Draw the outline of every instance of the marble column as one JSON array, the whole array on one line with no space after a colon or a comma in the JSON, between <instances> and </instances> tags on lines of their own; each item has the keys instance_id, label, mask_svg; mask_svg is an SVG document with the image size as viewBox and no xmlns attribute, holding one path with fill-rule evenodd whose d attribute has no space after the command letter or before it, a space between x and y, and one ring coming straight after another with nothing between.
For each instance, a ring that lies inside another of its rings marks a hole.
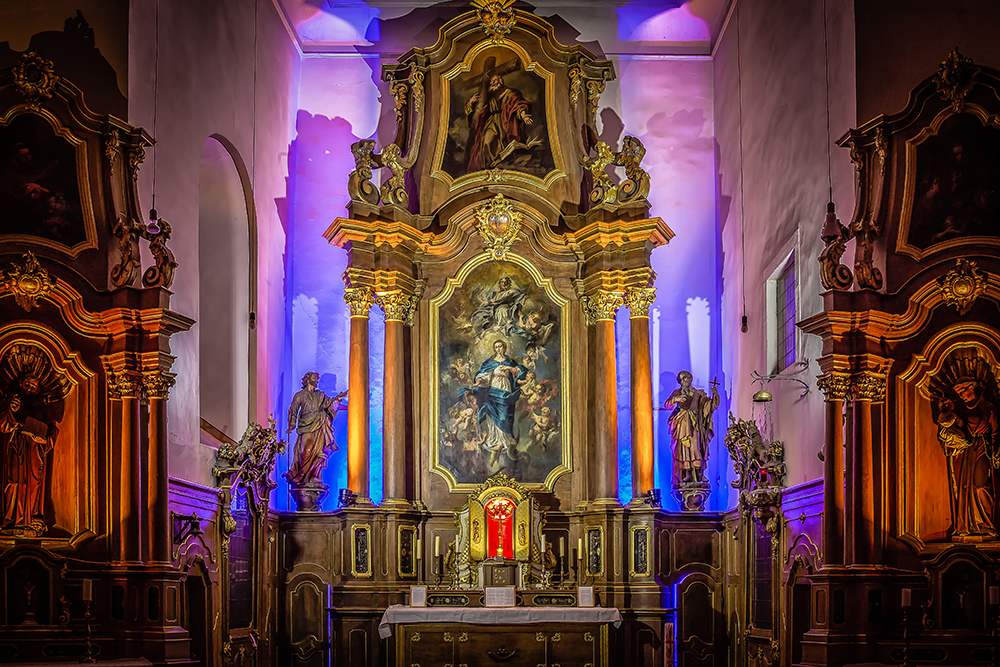
<instances>
[{"instance_id":1,"label":"marble column","mask_svg":"<svg viewBox=\"0 0 1000 667\"><path fill-rule=\"evenodd\" d=\"M873 564L876 531L874 459L872 429L872 404L884 402L886 378L881 373L864 372L852 376L852 392L854 401L853 420L853 437L848 459L850 482L850 495L847 504L853 518L851 530L846 539L845 561L849 564Z\"/></svg>"},{"instance_id":2,"label":"marble column","mask_svg":"<svg viewBox=\"0 0 1000 667\"><path fill-rule=\"evenodd\" d=\"M392 505L409 505L411 500L407 498L406 479L406 415L408 408L406 404L406 360L404 356L404 338L407 326L412 324L413 314L420 296L400 289L390 291L378 293L375 300L384 313L385 321L383 431L383 479L384 501Z\"/></svg>"},{"instance_id":3,"label":"marble column","mask_svg":"<svg viewBox=\"0 0 1000 667\"><path fill-rule=\"evenodd\" d=\"M368 316L375 297L371 287L362 286L345 288L345 300L350 309L349 389L348 400L348 488L356 494L360 503L370 502L369 483L369 340Z\"/></svg>"},{"instance_id":4,"label":"marble column","mask_svg":"<svg viewBox=\"0 0 1000 667\"><path fill-rule=\"evenodd\" d=\"M632 469L633 499L638 502L654 485L654 456L652 388L650 349L649 308L655 297L655 288L629 288L624 295L624 302L630 310L630 331L631 409Z\"/></svg>"},{"instance_id":5,"label":"marble column","mask_svg":"<svg viewBox=\"0 0 1000 667\"><path fill-rule=\"evenodd\" d=\"M147 556L144 560L155 562L167 562L171 560L170 545L171 541L168 504L169 492L168 463L168 442L166 420L166 403L169 390L174 383L172 375L160 370L144 372L142 380L144 388L149 400L149 428L146 501L146 532Z\"/></svg>"},{"instance_id":6,"label":"marble column","mask_svg":"<svg viewBox=\"0 0 1000 667\"><path fill-rule=\"evenodd\" d=\"M108 394L111 401L112 424L116 431L114 439L117 460L116 471L119 486L118 501L118 533L114 542L117 559L123 561L139 561L141 554L142 495L141 490L142 478L140 448L141 439L140 428L141 424L139 399L142 389L141 377L136 373L108 371Z\"/></svg>"},{"instance_id":7,"label":"marble column","mask_svg":"<svg viewBox=\"0 0 1000 667\"><path fill-rule=\"evenodd\" d=\"M843 408L845 399L850 387L850 377L843 373L829 372L817 379L819 387L826 397L826 426L824 456L823 533L822 544L825 565L839 565L844 563L844 527L845 513L844 490L844 449Z\"/></svg>"},{"instance_id":8,"label":"marble column","mask_svg":"<svg viewBox=\"0 0 1000 667\"><path fill-rule=\"evenodd\" d=\"M594 476L596 483L593 491L595 500L602 502L616 501L618 489L617 448L618 427L617 422L617 397L615 331L616 312L623 302L623 292L603 289L599 289L580 298L589 322L595 327L595 364L593 378L595 385L595 431L592 444L595 450L595 465Z\"/></svg>"}]
</instances>

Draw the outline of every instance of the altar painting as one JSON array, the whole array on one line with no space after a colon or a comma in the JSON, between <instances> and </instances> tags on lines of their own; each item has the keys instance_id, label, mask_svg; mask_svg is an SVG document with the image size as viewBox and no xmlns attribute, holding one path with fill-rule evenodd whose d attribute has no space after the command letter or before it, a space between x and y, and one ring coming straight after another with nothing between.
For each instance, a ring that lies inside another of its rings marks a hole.
<instances>
[{"instance_id":1,"label":"altar painting","mask_svg":"<svg viewBox=\"0 0 1000 667\"><path fill-rule=\"evenodd\" d=\"M0 205L4 212L0 219L0 235L21 235L44 238L66 246L73 246L87 240L86 229L81 210L81 201L77 175L75 148L65 139L57 136L48 122L40 116L28 113L17 116L6 127L0 126Z\"/></svg>"},{"instance_id":2,"label":"altar painting","mask_svg":"<svg viewBox=\"0 0 1000 667\"><path fill-rule=\"evenodd\" d=\"M478 484L500 471L524 484L542 484L564 464L563 351L561 340L561 309L524 268L513 262L488 262L474 269L440 307L437 319L438 328L437 345L438 358L436 468L443 468L458 485Z\"/></svg>"},{"instance_id":3,"label":"altar painting","mask_svg":"<svg viewBox=\"0 0 1000 667\"><path fill-rule=\"evenodd\" d=\"M543 179L555 167L547 130L544 79L533 71L526 71L518 53L500 46L481 51L474 59L469 70L458 74L449 80L450 93L447 138L441 169L454 179L480 171L495 169L517 171Z\"/></svg>"}]
</instances>

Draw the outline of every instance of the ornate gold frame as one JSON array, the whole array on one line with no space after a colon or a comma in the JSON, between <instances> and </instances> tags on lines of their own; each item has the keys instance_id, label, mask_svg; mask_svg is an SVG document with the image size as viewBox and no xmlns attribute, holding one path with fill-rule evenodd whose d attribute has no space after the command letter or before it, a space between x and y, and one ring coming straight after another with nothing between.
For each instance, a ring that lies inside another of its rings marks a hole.
<instances>
[{"instance_id":1,"label":"ornate gold frame","mask_svg":"<svg viewBox=\"0 0 1000 667\"><path fill-rule=\"evenodd\" d=\"M630 530L629 553L629 575L634 578L641 577L648 577L652 575L652 559L651 554L652 538L652 531L650 526L646 525L631 525ZM636 570L635 555L636 535L640 532L646 533L646 569L642 571Z\"/></svg>"},{"instance_id":2,"label":"ornate gold frame","mask_svg":"<svg viewBox=\"0 0 1000 667\"><path fill-rule=\"evenodd\" d=\"M600 526L586 525L584 533L584 545L586 553L586 557L584 561L585 572L587 576L599 578L604 576L606 559L606 544L604 527ZM590 543L589 536L592 531L599 531L600 535L600 569L596 572L590 571Z\"/></svg>"},{"instance_id":3,"label":"ornate gold frame","mask_svg":"<svg viewBox=\"0 0 1000 667\"><path fill-rule=\"evenodd\" d=\"M351 546L351 573L354 578L373 578L372 550L371 529L370 524L352 524L350 532ZM366 560L367 572L359 572L358 567L358 556L356 538L356 533L358 529L362 529L366 534L367 540Z\"/></svg>"},{"instance_id":4,"label":"ornate gold frame","mask_svg":"<svg viewBox=\"0 0 1000 667\"><path fill-rule=\"evenodd\" d=\"M397 530L396 553L397 571L399 578L416 578L417 574L416 560L417 552L416 540L417 530L415 526L403 525L398 525ZM411 562L413 566L412 572L404 572L402 568L402 549L403 533L410 533L411 545Z\"/></svg>"},{"instance_id":5,"label":"ornate gold frame","mask_svg":"<svg viewBox=\"0 0 1000 667\"><path fill-rule=\"evenodd\" d=\"M972 236L964 236L933 244L922 250L907 243L913 208L916 183L917 149L926 140L937 135L942 125L949 119L959 114L953 108L949 107L940 112L936 117L913 138L906 140L905 151L905 173L903 197L900 215L900 226L896 242L896 252L919 261L933 254L955 247L965 247L972 244L1000 247L1000 237ZM992 115L980 106L967 102L961 114L971 115L981 122L984 128L989 127L1000 129L1000 116Z\"/></svg>"},{"instance_id":6,"label":"ornate gold frame","mask_svg":"<svg viewBox=\"0 0 1000 667\"><path fill-rule=\"evenodd\" d=\"M560 400L562 413L562 463L551 470L542 483L521 483L525 489L553 491L556 480L561 476L572 471L571 406L569 388L571 383L570 360L571 347L569 326L571 317L570 302L557 291L551 278L544 278L536 266L523 256L509 252L504 260L516 264L525 270L560 310L561 382ZM449 278L439 295L430 300L430 359L432 374L430 391L431 403L431 460L430 471L439 475L447 481L449 492L472 492L480 487L480 483L459 483L450 472L440 464L438 459L439 443L438 425L440 420L439 399L439 389L436 372L439 367L439 310L451 297L457 288L463 286L473 270L494 259L489 252L484 252L465 263L454 277Z\"/></svg>"},{"instance_id":7,"label":"ornate gold frame","mask_svg":"<svg viewBox=\"0 0 1000 667\"><path fill-rule=\"evenodd\" d=\"M0 126L6 127L18 116L29 114L41 117L51 126L55 136L66 140L74 147L76 158L76 174L86 238L81 242L71 247L44 237L21 234L12 234L0 235L0 242L13 242L47 247L65 254L74 260L86 250L99 249L97 230L93 207L93 195L88 160L87 141L78 136L49 111L43 107L31 108L26 104L10 107L0 119Z\"/></svg>"},{"instance_id":8,"label":"ornate gold frame","mask_svg":"<svg viewBox=\"0 0 1000 667\"><path fill-rule=\"evenodd\" d=\"M498 41L485 40L470 48L462 61L440 76L442 109L434 152L430 177L441 181L446 184L451 192L468 185L495 179L492 170L485 170L453 178L442 169L448 132L451 98L451 80L463 73L470 71L472 63L478 54L485 50L498 47L510 49L520 60L525 71L536 73L544 79L546 128L553 157L554 169L543 179L521 172L504 169L502 178L506 182L520 182L540 187L547 190L558 180L567 176L558 137L553 131L553 123L555 119L555 76L539 63L533 60L524 48L513 41L502 39Z\"/></svg>"}]
</instances>

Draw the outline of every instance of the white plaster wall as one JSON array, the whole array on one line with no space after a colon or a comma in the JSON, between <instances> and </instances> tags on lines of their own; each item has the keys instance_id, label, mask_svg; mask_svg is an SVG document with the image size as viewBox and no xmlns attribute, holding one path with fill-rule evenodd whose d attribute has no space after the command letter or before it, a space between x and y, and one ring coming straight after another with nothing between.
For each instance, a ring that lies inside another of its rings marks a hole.
<instances>
[{"instance_id":1,"label":"white plaster wall","mask_svg":"<svg viewBox=\"0 0 1000 667\"><path fill-rule=\"evenodd\" d=\"M220 0L209 2L150 2L134 0L130 4L129 78L129 121L154 133L159 145L148 151L139 182L143 207L151 203L153 159L156 163L156 209L174 228L170 245L179 265L172 288L171 308L196 320L199 314L198 233L198 165L203 143L214 133L229 139L246 165L254 185L259 264L257 410L251 417L263 422L269 413L277 410L275 396L283 351L284 319L283 254L286 234L287 164L298 75L298 54L271 2L264 0ZM177 381L168 401L171 476L211 485L210 469L216 452L199 441L199 391L211 391L211 379L199 379L198 325L191 332L178 334L170 341ZM155 130L153 112L154 82L157 82Z\"/></svg>"},{"instance_id":2,"label":"white plaster wall","mask_svg":"<svg viewBox=\"0 0 1000 667\"><path fill-rule=\"evenodd\" d=\"M722 238L722 297L725 337L723 362L736 416L751 416L752 370L767 374L765 282L791 248L797 257L799 320L823 310L817 258L824 247L819 236L826 210L831 179L839 215L846 221L853 209L853 169L846 151L833 147L833 141L854 124L854 94L853 3L848 0L830 0L826 3L804 3L793 0L738 0L715 54L715 113L718 142L719 221ZM774 438L784 441L790 486L822 476L822 463L816 455L823 448L824 428L823 396L816 388L821 339L799 334L799 360L809 360L808 371L800 376L812 389L804 398L797 382L773 382L766 388L773 393ZM739 334L744 290L749 333ZM826 110L828 95L831 109L828 131ZM827 52L829 56L830 87L827 91Z\"/></svg>"}]
</instances>

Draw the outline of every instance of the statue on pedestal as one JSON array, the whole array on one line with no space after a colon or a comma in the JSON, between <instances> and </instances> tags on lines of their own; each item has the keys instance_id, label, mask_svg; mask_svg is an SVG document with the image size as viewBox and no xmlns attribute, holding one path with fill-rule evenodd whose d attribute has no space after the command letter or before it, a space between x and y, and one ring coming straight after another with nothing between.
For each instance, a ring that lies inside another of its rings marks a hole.
<instances>
[{"instance_id":1,"label":"statue on pedestal","mask_svg":"<svg viewBox=\"0 0 1000 667\"><path fill-rule=\"evenodd\" d=\"M349 392L345 391L333 397L327 395L318 389L319 373L307 372L302 379L302 389L295 394L288 412L288 434L296 430L298 434L295 445L293 459L287 472L282 475L290 482L294 500L299 511L316 511L329 492L329 487L322 482L322 472L331 453L338 450L333 435L333 420L337 412L345 407L342 402Z\"/></svg>"},{"instance_id":2,"label":"statue on pedestal","mask_svg":"<svg viewBox=\"0 0 1000 667\"><path fill-rule=\"evenodd\" d=\"M710 491L710 486L704 472L709 454L708 446L714 435L712 417L720 402L716 381L711 382L711 396L703 390L692 387L693 374L684 369L676 376L680 385L666 400L662 408L672 410L668 420L671 436L674 460L673 486L683 510L702 511Z\"/></svg>"}]
</instances>

